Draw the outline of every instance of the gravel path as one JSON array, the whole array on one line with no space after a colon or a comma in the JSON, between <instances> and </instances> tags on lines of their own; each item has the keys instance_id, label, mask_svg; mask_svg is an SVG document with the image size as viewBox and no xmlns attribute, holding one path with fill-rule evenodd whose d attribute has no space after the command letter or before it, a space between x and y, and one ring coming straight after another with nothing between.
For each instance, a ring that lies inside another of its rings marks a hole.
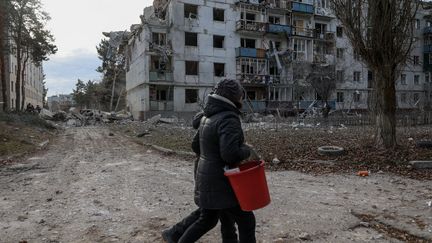
<instances>
[{"instance_id":1,"label":"gravel path","mask_svg":"<svg viewBox=\"0 0 432 243\"><path fill-rule=\"evenodd\" d=\"M159 232L195 209L193 198L192 162L186 161L173 157L166 157L137 144L120 135L109 136L109 130L99 127L70 128L49 146L48 150L18 163L0 168L0 242L162 242ZM432 242L432 208L426 204L432 200L432 182L411 180L386 174L373 174L365 179L352 175L337 175L315 176L289 171L267 173L273 204L257 212L257 236L260 242L299 242L307 239L316 242ZM221 242L218 226L200 242Z\"/></svg>"}]
</instances>

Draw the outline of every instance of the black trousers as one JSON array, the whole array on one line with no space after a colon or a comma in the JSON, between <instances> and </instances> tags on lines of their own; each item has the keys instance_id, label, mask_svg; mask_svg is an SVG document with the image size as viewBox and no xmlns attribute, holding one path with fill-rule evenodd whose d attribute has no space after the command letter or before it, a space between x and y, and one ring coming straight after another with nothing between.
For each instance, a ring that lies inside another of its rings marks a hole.
<instances>
[{"instance_id":1,"label":"black trousers","mask_svg":"<svg viewBox=\"0 0 432 243\"><path fill-rule=\"evenodd\" d=\"M225 213L221 213L219 219L221 223L221 227L222 241L224 243L238 243L238 240L236 232L235 223L229 214ZM201 214L201 209L197 209L183 219L172 227L173 237L177 242L180 238L193 223L198 220Z\"/></svg>"},{"instance_id":2,"label":"black trousers","mask_svg":"<svg viewBox=\"0 0 432 243\"><path fill-rule=\"evenodd\" d=\"M256 243L255 232L255 227L256 223L254 214L251 212L242 211L239 206L233 208L227 209L202 209L199 217L186 231L179 240L179 243L190 243L195 242L199 239L206 233L215 227L220 217L220 215L225 214L232 218L238 226L240 243Z\"/></svg>"}]
</instances>

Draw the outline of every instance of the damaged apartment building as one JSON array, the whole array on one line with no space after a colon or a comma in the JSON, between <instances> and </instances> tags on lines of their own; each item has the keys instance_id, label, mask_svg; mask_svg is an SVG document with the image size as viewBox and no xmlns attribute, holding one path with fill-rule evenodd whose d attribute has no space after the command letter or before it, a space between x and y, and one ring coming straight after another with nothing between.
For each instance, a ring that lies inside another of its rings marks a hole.
<instances>
[{"instance_id":1,"label":"damaged apartment building","mask_svg":"<svg viewBox=\"0 0 432 243\"><path fill-rule=\"evenodd\" d=\"M28 60L22 68L22 72L19 74L22 77L21 82L21 86L19 90L22 100L23 90L25 95L23 103L25 108L26 105L30 103L35 107L38 105L43 108L43 103L44 87L43 80L45 79L42 65L37 64L29 57L24 56L24 59ZM5 92L7 99L7 110L16 110L16 91L17 69L17 58L12 47L12 52L6 53L4 58L5 62L5 74L4 76L6 80L6 92ZM2 98L3 92L1 85L0 87L0 109L4 108L3 107L3 96ZM8 45L13 46L11 41ZM23 88L23 84L24 86L24 91ZM1 76L1 69L0 74Z\"/></svg>"},{"instance_id":2,"label":"damaged apartment building","mask_svg":"<svg viewBox=\"0 0 432 243\"><path fill-rule=\"evenodd\" d=\"M244 108L244 112L283 112L295 109L304 110L316 104L320 97L304 80L315 64L328 66L337 81L337 89L333 92L330 104L333 109L358 110L367 108L367 98L373 76L352 49L345 35L344 30L330 10L328 0L304 0L300 1L282 0L205 0L156 0L151 7L145 8L139 24L131 26L131 35L126 50L126 74L127 106L135 118L146 119L157 114L189 117L202 107L206 95L210 93L217 82L226 78L239 80L245 89L246 96ZM426 51L426 40L429 23L423 16L426 11L420 10L416 30L416 46L413 51L414 64L403 71L398 84L398 103L400 108L417 108L431 98L430 94L425 92L430 76L428 67L429 55Z\"/></svg>"}]
</instances>

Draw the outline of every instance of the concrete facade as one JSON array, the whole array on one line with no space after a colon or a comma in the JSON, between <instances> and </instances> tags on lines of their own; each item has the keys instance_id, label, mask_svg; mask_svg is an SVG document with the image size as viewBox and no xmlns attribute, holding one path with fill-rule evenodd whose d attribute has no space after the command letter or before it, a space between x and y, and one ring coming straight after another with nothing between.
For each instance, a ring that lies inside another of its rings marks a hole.
<instances>
[{"instance_id":1,"label":"concrete facade","mask_svg":"<svg viewBox=\"0 0 432 243\"><path fill-rule=\"evenodd\" d=\"M330 102L333 108L347 110L362 110L368 107L369 79L373 78L368 69L353 52L342 27L331 13L328 0L305 0L301 1L281 0L256 1L252 0L172 0L168 2L156 1L153 7L145 7L141 24L131 26L132 35L127 46L127 106L135 118L144 119L156 114L168 115L189 116L199 110L206 96L217 82L226 78L239 80L243 84L247 96L244 111L263 112L285 111L296 108L307 109L318 98L313 89L305 84L305 72L314 64L324 64L333 67L338 83ZM401 76L397 86L398 106L402 109L422 108L431 96L424 91L432 75L421 64L426 57L424 53L424 29L431 25L423 18L428 12L421 9L418 14L415 36L417 40L412 53L419 61L401 70Z\"/></svg>"},{"instance_id":2,"label":"concrete facade","mask_svg":"<svg viewBox=\"0 0 432 243\"><path fill-rule=\"evenodd\" d=\"M24 69L24 77L21 81L25 86L25 92L24 109L27 104L30 103L35 107L38 105L43 108L43 96L44 88L43 84L44 76L43 69L42 65L38 65L29 58L25 66L21 67ZM17 77L17 59L15 54L10 53L5 56L6 66L7 93L9 100L9 110L15 110L16 93L16 89L15 84ZM2 94L0 86L0 97ZM1 102L3 99L1 96ZM11 43L8 44L11 46Z\"/></svg>"}]
</instances>

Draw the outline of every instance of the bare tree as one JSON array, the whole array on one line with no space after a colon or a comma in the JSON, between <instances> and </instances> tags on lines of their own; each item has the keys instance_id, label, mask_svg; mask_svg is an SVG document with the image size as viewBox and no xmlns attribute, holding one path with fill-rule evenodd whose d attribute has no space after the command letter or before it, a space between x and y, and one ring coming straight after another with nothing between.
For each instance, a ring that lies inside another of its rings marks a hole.
<instances>
[{"instance_id":1,"label":"bare tree","mask_svg":"<svg viewBox=\"0 0 432 243\"><path fill-rule=\"evenodd\" d=\"M324 118L327 118L330 110L329 101L333 92L336 88L335 67L334 65L330 65L312 64L310 72L306 78L306 83L310 85L321 99L323 104L322 114Z\"/></svg>"},{"instance_id":2,"label":"bare tree","mask_svg":"<svg viewBox=\"0 0 432 243\"><path fill-rule=\"evenodd\" d=\"M396 82L399 72L403 66L407 64L412 47L413 41L413 32L416 14L421 1L415 0L330 0L334 13L344 27L346 34L354 49L361 57L367 66L373 71L374 79L372 86L373 91L372 96L373 104L372 109L375 117L376 133L376 140L377 144L386 148L394 148L396 145L396 120L395 116L396 110Z\"/></svg>"}]
</instances>

